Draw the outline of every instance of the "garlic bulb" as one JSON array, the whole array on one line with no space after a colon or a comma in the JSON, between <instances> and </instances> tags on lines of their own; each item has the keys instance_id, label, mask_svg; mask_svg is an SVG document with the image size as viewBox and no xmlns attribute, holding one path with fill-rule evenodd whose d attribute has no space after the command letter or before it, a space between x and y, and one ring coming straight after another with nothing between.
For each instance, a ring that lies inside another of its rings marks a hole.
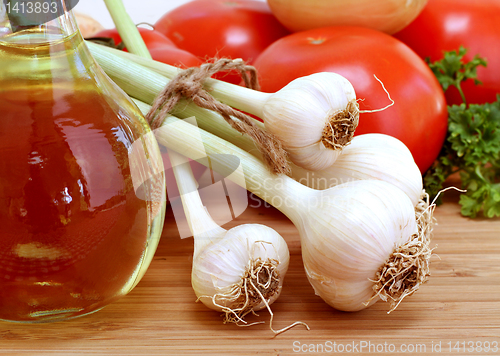
<instances>
[{"instance_id":1,"label":"garlic bulb","mask_svg":"<svg viewBox=\"0 0 500 356\"><path fill-rule=\"evenodd\" d=\"M415 162L411 153L404 143L394 137L382 134L363 134L354 138L349 146L345 147L341 154L333 165L320 171L309 171L293 165L292 177L301 183L315 189L324 189L347 182L356 180L369 179L383 180L394 185L402 190L408 195L414 206L420 201L423 187L421 172Z\"/></svg>"},{"instance_id":2,"label":"garlic bulb","mask_svg":"<svg viewBox=\"0 0 500 356\"><path fill-rule=\"evenodd\" d=\"M289 153L290 160L301 167L311 170L320 170L332 165L342 150L351 140L359 121L359 111L354 89L349 81L337 73L321 72L304 77L297 78L275 93L265 93L210 78L205 81L205 87L215 98L232 107L262 118L266 129L280 139ZM89 43L88 45L93 55L104 70L117 84L131 96L150 104L168 83L168 78L174 78L179 72L178 68L127 53ZM186 103L185 108L175 110L175 115L184 116L183 110L193 111L194 104ZM206 114L198 116L201 122L207 120L206 125L211 125L209 121L213 116L209 111L202 109ZM155 72L148 71L147 67Z\"/></svg>"},{"instance_id":3,"label":"garlic bulb","mask_svg":"<svg viewBox=\"0 0 500 356\"><path fill-rule=\"evenodd\" d=\"M197 297L208 307L215 310L226 312L229 320L241 321L242 317L249 312L261 310L271 304L279 297L284 279L289 263L289 254L287 246L283 238L275 230L263 225L255 224L244 224L228 230L224 237L215 243L205 246L202 251L195 254L192 271L192 285Z\"/></svg>"},{"instance_id":4,"label":"garlic bulb","mask_svg":"<svg viewBox=\"0 0 500 356\"><path fill-rule=\"evenodd\" d=\"M414 209L407 196L398 189L388 183L380 181L361 180L350 183L345 183L323 191L328 193L321 195L321 206L314 210L314 214L302 214L301 235L302 256L306 273L311 284L318 295L334 308L346 311L356 311L366 307L365 303L369 301L374 293L373 289L376 272L388 261L396 246L402 246L418 233ZM306 202L305 207L311 204Z\"/></svg>"},{"instance_id":5,"label":"garlic bulb","mask_svg":"<svg viewBox=\"0 0 500 356\"><path fill-rule=\"evenodd\" d=\"M245 174L245 187L284 213L294 224L300 233L304 265L309 279L315 290L327 303L340 310L351 311L360 310L380 299L390 301L393 310L402 299L416 291L426 281L429 274L429 261L432 250L428 248L432 229L432 209L426 201L420 201L416 208L404 192L390 183L378 180L360 180L342 184L325 190L313 190L286 176L272 176L260 161L248 153L194 126L172 117L165 121L164 128L157 136L158 141L167 147L179 149L188 157L197 157L200 153L195 142L201 141L210 158L219 168L221 174L232 165L221 154L239 157Z\"/></svg>"},{"instance_id":6,"label":"garlic bulb","mask_svg":"<svg viewBox=\"0 0 500 356\"><path fill-rule=\"evenodd\" d=\"M246 224L235 227L227 231L216 224L204 207L197 189L193 174L187 160L175 152L169 149L169 156L188 224L194 238L194 247L192 271L192 286L198 299L209 308L223 312L225 316L224 322L245 323L245 314L267 308L271 315L270 328L276 335L300 324L307 325L301 322L296 322L278 331L274 330L272 325L273 315L270 306L280 295L284 279L289 263L289 250L282 236L273 229L261 224Z\"/></svg>"},{"instance_id":7,"label":"garlic bulb","mask_svg":"<svg viewBox=\"0 0 500 356\"><path fill-rule=\"evenodd\" d=\"M359 119L359 113L354 89L349 81L340 75L333 73L318 73L296 79L277 92L269 96L263 107L263 117L266 130L274 134L282 140L292 162L301 167L311 170L323 169L332 165L342 151L342 148L348 144L352 138Z\"/></svg>"}]
</instances>

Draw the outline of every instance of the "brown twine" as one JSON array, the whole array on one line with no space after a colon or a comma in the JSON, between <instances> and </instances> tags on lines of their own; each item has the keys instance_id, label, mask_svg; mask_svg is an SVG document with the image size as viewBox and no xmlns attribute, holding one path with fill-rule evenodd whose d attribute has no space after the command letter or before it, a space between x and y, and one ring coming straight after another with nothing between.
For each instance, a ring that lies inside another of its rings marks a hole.
<instances>
[{"instance_id":1,"label":"brown twine","mask_svg":"<svg viewBox=\"0 0 500 356\"><path fill-rule=\"evenodd\" d=\"M167 115L183 97L188 98L199 107L219 113L231 127L241 133L249 136L256 144L264 158L264 162L269 166L273 173L291 175L291 170L287 158L287 154L280 140L273 135L259 128L253 121L251 117L229 106L218 101L203 88L203 82L214 74L223 71L235 70L239 72L247 87L258 90L259 87L256 70L253 66L246 65L242 60L234 60L223 58L210 63L206 63L199 67L192 67L182 71L168 83L160 94L156 98L146 118L153 130L160 127Z\"/></svg>"}]
</instances>

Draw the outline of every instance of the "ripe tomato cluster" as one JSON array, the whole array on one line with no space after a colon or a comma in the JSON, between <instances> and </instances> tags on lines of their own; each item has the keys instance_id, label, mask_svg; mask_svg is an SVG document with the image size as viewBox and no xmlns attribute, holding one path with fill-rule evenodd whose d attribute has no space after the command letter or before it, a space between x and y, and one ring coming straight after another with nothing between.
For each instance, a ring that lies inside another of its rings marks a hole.
<instances>
[{"instance_id":1,"label":"ripe tomato cluster","mask_svg":"<svg viewBox=\"0 0 500 356\"><path fill-rule=\"evenodd\" d=\"M470 102L492 101L500 90L500 47L495 44L500 43L500 5L499 0L484 0L480 2L465 0L430 0L417 19L400 32L392 36L367 28L348 26L335 26L291 33L275 18L266 1L244 0L193 0L164 14L154 25L155 30L140 30L143 37L154 59L170 64L184 67L197 66L206 61L221 57L240 58L257 68L263 92L275 92L297 77L323 71L337 72L347 78L354 85L362 112L357 134L377 132L392 135L406 144L412 153L422 173L430 167L439 154L447 132L448 120L447 104L457 103L457 94L450 90L445 96L437 80L425 62L426 57L436 60L442 58L443 51L456 50L462 46L470 49L468 60L478 53L487 57L488 67L478 69L479 79L485 84L478 88L470 81L465 82L463 89ZM218 78L239 85L240 76L229 73ZM116 31L109 30L98 35L114 38L116 43L121 41ZM390 103L390 98L395 104L381 111L376 111Z\"/></svg>"}]
</instances>

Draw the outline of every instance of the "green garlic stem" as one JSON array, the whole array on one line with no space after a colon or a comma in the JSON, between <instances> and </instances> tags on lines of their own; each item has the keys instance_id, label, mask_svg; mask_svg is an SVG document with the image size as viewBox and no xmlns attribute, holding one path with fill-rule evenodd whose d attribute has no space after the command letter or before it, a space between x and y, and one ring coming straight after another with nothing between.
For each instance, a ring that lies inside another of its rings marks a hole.
<instances>
[{"instance_id":1,"label":"green garlic stem","mask_svg":"<svg viewBox=\"0 0 500 356\"><path fill-rule=\"evenodd\" d=\"M123 59L106 50L106 47L90 42L86 42L94 58L106 73L109 76L125 91L131 96L136 98L146 103L151 104L162 89L168 84L169 80L165 77L132 62Z\"/></svg>"},{"instance_id":2,"label":"green garlic stem","mask_svg":"<svg viewBox=\"0 0 500 356\"><path fill-rule=\"evenodd\" d=\"M155 130L155 135L159 143L170 149L180 152L185 156L192 159L208 156L209 160L199 162L207 166L211 160L212 166L218 167L218 173L227 177L237 184L253 193L279 210L289 218L296 226L300 226L301 214L307 212L303 209L304 203L315 191L284 175L273 175L262 162L251 154L222 139L176 117L168 116L160 129ZM228 155L238 158L245 176L239 177L231 174L234 170L234 162L226 159ZM140 104L140 110L147 110L148 105Z\"/></svg>"},{"instance_id":3,"label":"green garlic stem","mask_svg":"<svg viewBox=\"0 0 500 356\"><path fill-rule=\"evenodd\" d=\"M127 12L123 3L121 0L104 0L105 4L121 37L126 47L130 52L148 59L152 59L152 58L140 34L128 13Z\"/></svg>"},{"instance_id":4,"label":"green garlic stem","mask_svg":"<svg viewBox=\"0 0 500 356\"><path fill-rule=\"evenodd\" d=\"M207 246L218 241L224 237L226 230L220 227L212 218L204 206L198 191L198 187L188 159L169 148L168 154L179 192L187 222L195 241L194 257Z\"/></svg>"},{"instance_id":5,"label":"green garlic stem","mask_svg":"<svg viewBox=\"0 0 500 356\"><path fill-rule=\"evenodd\" d=\"M225 234L226 230L220 228L211 217L205 208L199 194L197 184L188 160L174 151L169 149L168 153L173 171L179 191L185 215L190 229L195 239L195 255L207 245L214 242ZM106 4L118 31L130 52L135 53L143 57L151 59L150 54L137 28L133 23L124 6L122 0L105 0ZM141 107L148 110L144 114L148 113L150 108L143 106Z\"/></svg>"},{"instance_id":6,"label":"green garlic stem","mask_svg":"<svg viewBox=\"0 0 500 356\"><path fill-rule=\"evenodd\" d=\"M254 90L215 79L210 78L205 81L204 86L215 98L224 103L235 108L262 118L263 114L262 110L267 100L272 94ZM129 53L105 46L104 50L117 56L140 65L153 71L169 79L171 79L179 73L180 69L174 66L141 57L132 53Z\"/></svg>"},{"instance_id":7,"label":"green garlic stem","mask_svg":"<svg viewBox=\"0 0 500 356\"><path fill-rule=\"evenodd\" d=\"M116 55L116 50L110 51L104 47L88 41L87 44L96 60L109 76L129 95L145 103L152 104L155 98L168 83L169 79L149 69L145 68L138 64ZM237 132L223 119L221 115L212 111L201 108L191 103L185 102L180 102L173 111L174 115L181 118L187 118L192 116L196 116L198 125L203 129L222 137L232 143L242 148L246 151L259 153L255 143L247 136ZM265 125L255 120L255 124L263 130Z\"/></svg>"}]
</instances>

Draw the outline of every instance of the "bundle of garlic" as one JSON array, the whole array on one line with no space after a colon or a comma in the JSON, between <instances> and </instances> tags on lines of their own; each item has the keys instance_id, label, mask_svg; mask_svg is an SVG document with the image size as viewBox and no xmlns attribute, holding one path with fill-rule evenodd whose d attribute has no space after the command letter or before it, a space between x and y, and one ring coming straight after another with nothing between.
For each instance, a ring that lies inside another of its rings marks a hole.
<instances>
[{"instance_id":1,"label":"bundle of garlic","mask_svg":"<svg viewBox=\"0 0 500 356\"><path fill-rule=\"evenodd\" d=\"M344 147L350 144L359 121L359 112L354 89L348 80L335 73L322 72L296 79L276 93L265 93L213 79L206 79L205 87L215 98L235 108L262 118L266 129L280 139L288 152L291 162L307 169L318 170L332 166ZM87 43L93 55L114 81L118 84L130 95L150 105L170 79L179 73L178 68L143 58L133 54L97 45L92 43Z\"/></svg>"},{"instance_id":2,"label":"bundle of garlic","mask_svg":"<svg viewBox=\"0 0 500 356\"><path fill-rule=\"evenodd\" d=\"M246 224L235 227L227 231L215 223L204 206L197 188L197 183L187 159L170 149L168 154L179 192L187 222L194 239L194 248L191 283L196 295L207 307L225 313L224 323L229 322L248 324L244 319L246 315L267 308L271 315L270 328L276 335L301 324L309 328L306 323L296 322L278 331L273 329L273 315L270 306L280 295L284 279L289 263L289 252L288 247L282 236L273 229L261 224ZM121 35L125 38L131 37L136 40L127 43L128 49L147 58L151 57L139 33L126 12L122 0L104 0ZM150 113L150 107L141 105L144 114ZM198 147L199 152L203 152L203 147ZM233 179L238 174L232 174Z\"/></svg>"},{"instance_id":3,"label":"bundle of garlic","mask_svg":"<svg viewBox=\"0 0 500 356\"><path fill-rule=\"evenodd\" d=\"M429 248L433 208L424 201L415 208L408 196L392 184L377 180L360 180L342 184L325 190L315 190L305 186L286 176L272 176L257 158L227 142L181 120L169 117L156 135L159 143L171 148L180 150L188 157L200 156L199 147L204 147L210 158L225 173L223 168L231 165L221 157L231 155L238 157L245 173L245 187L284 213L300 231L303 262L309 280L318 295L337 310L354 311L365 308L380 299L391 302L391 311L407 296L412 294L427 280L429 273L429 260L433 250Z\"/></svg>"},{"instance_id":4,"label":"bundle of garlic","mask_svg":"<svg viewBox=\"0 0 500 356\"><path fill-rule=\"evenodd\" d=\"M403 298L414 293L428 278L430 253L429 236L432 229L432 208L424 201L415 208L408 195L393 185L381 180L358 180L323 190L311 189L285 176L272 176L258 159L230 144L174 117L168 117L157 132L158 141L171 149L182 151L187 157L194 158L208 152L210 159L219 166L221 174L228 174L223 168L230 169L234 165L223 158L230 155L239 157L245 174L243 186L280 210L293 222L300 232L304 265L308 277L316 292L329 304L338 309L353 311L362 309L380 299L390 301L393 310ZM159 90L155 91L157 85L161 88L169 81L163 77L111 54L103 49L92 46L94 55L107 72L131 95L151 103ZM321 81L309 88L315 98L319 97L316 88L322 89ZM253 102L247 94L244 98L244 103ZM283 103L278 100L277 107L281 110ZM235 98L235 88L228 96ZM253 113L248 108L240 109ZM292 92L298 89L292 85ZM300 98L295 93L293 98Z\"/></svg>"}]
</instances>

